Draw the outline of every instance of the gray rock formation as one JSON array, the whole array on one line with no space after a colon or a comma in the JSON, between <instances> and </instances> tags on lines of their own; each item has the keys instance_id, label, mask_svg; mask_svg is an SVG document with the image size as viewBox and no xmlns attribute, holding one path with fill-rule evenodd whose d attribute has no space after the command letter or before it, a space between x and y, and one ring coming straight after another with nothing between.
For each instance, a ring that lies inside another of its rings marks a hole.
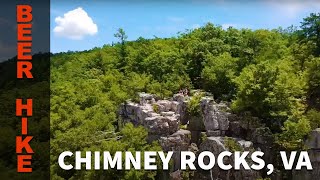
<instances>
[{"instance_id":1,"label":"gray rock formation","mask_svg":"<svg viewBox=\"0 0 320 180\"><path fill-rule=\"evenodd\" d=\"M320 176L320 128L319 128L312 131L311 132L308 139L306 140L305 145L308 149L308 152L313 169L312 171L308 171L307 169L303 168L302 170L298 171L293 171L293 180L318 180Z\"/></svg>"},{"instance_id":2,"label":"gray rock formation","mask_svg":"<svg viewBox=\"0 0 320 180\"><path fill-rule=\"evenodd\" d=\"M184 151L188 150L188 148L190 144L190 140L191 132L187 130L186 130L181 129L176 132L168 137L161 137L159 141L164 151Z\"/></svg>"},{"instance_id":3,"label":"gray rock formation","mask_svg":"<svg viewBox=\"0 0 320 180\"><path fill-rule=\"evenodd\" d=\"M319 154L320 148L320 128L318 128L312 131L311 132L308 139L306 140L305 144L306 146L309 150L310 160L313 162L320 162L320 152Z\"/></svg>"},{"instance_id":4,"label":"gray rock formation","mask_svg":"<svg viewBox=\"0 0 320 180\"><path fill-rule=\"evenodd\" d=\"M199 153L206 150L213 152L217 156L219 153L229 149L226 145L226 137L232 139L241 150L252 151L255 147L264 151L269 151L273 140L268 129L256 129L258 125L250 123L244 118L231 113L229 107L224 103L216 103L211 95L205 93L206 96L201 98L200 105L201 111L200 115L192 116L187 113L187 109L188 103L191 97L181 94L175 94L171 99L161 100L156 100L154 95L144 93L139 93L140 99L139 103L135 103L130 101L122 104L119 110L119 114L124 123L130 122L136 125L143 125L148 131L148 142L158 140L164 151L174 151L173 160L173 168L170 176L174 179L181 179L180 162L180 151L191 151ZM223 171L216 166L212 170L208 171L197 170L193 179L256 179L260 176L260 172L244 170L236 171L232 170L228 171ZM232 164L233 158L225 159ZM180 125L186 126L188 130L182 129ZM243 139L252 139L252 141L247 141ZM197 93L197 90L191 94ZM273 160L267 158L269 161Z\"/></svg>"},{"instance_id":5,"label":"gray rock formation","mask_svg":"<svg viewBox=\"0 0 320 180\"><path fill-rule=\"evenodd\" d=\"M120 108L119 113L125 123L130 122L136 125L142 125L147 129L149 134L148 139L150 141L156 140L163 136L168 136L174 133L178 130L180 122L179 118L179 114L173 111L170 111L172 106L170 101L166 100L155 101L152 95L144 93L140 93L140 103L128 102L122 104Z\"/></svg>"},{"instance_id":6,"label":"gray rock formation","mask_svg":"<svg viewBox=\"0 0 320 180\"><path fill-rule=\"evenodd\" d=\"M205 130L207 131L208 135L212 134L212 132L216 131L220 131L220 133L214 133L220 135L225 133L229 128L229 122L228 117L229 117L231 113L227 112L230 109L224 104L216 104L212 97L203 97L200 103L202 112L204 127L205 125Z\"/></svg>"},{"instance_id":7,"label":"gray rock formation","mask_svg":"<svg viewBox=\"0 0 320 180\"><path fill-rule=\"evenodd\" d=\"M219 130L219 123L218 118L216 113L215 104L214 100L211 98L203 98L200 103L201 104L201 108L203 116L203 119L205 127L206 130L210 130L214 131L215 130Z\"/></svg>"},{"instance_id":8,"label":"gray rock formation","mask_svg":"<svg viewBox=\"0 0 320 180\"><path fill-rule=\"evenodd\" d=\"M128 102L121 105L119 114L125 122L131 122L136 125L143 125L148 129L150 133L154 135L158 134L160 137L164 135L170 135L177 131L179 124L185 125L188 124L189 131L206 131L208 136L222 136L231 128L231 130L238 134L237 132L241 126L239 122L232 122L232 126L230 126L229 118L232 114L228 112L229 110L228 106L222 103L217 104L212 97L208 96L203 97L200 103L201 111L201 115L191 117L187 112L187 105L190 97L180 94L175 94L171 100L155 100L153 95L144 93L140 93L140 103Z\"/></svg>"},{"instance_id":9,"label":"gray rock formation","mask_svg":"<svg viewBox=\"0 0 320 180\"><path fill-rule=\"evenodd\" d=\"M181 129L176 132L168 137L161 137L159 141L164 151L173 151L174 153L172 158L174 163L173 169L174 171L179 170L181 166L180 161L181 163L180 152L183 151L188 151L190 144L191 131Z\"/></svg>"},{"instance_id":10,"label":"gray rock formation","mask_svg":"<svg viewBox=\"0 0 320 180\"><path fill-rule=\"evenodd\" d=\"M172 107L171 105L171 101L167 100L160 100L154 103L157 107L158 105L159 111L160 112L165 112L170 111Z\"/></svg>"},{"instance_id":11,"label":"gray rock formation","mask_svg":"<svg viewBox=\"0 0 320 180\"><path fill-rule=\"evenodd\" d=\"M266 127L261 127L255 129L252 134L251 140L254 144L254 146L256 149L260 149L264 154L263 158L266 163L267 164L271 163L275 160L276 154L278 152L272 151L274 139L273 135L270 129Z\"/></svg>"},{"instance_id":12,"label":"gray rock formation","mask_svg":"<svg viewBox=\"0 0 320 180\"><path fill-rule=\"evenodd\" d=\"M209 179L207 180L221 179L225 180L238 179L255 180L261 177L259 173L259 172L252 170L247 170L243 169L236 171L232 169L227 171L228 170L221 170L218 166L214 166L214 168L210 170L206 171L202 170L197 170L195 173L195 179ZM219 154L224 151L230 151L230 150L226 143L226 137L208 137L207 140L202 143L199 148L199 152L205 151L209 151L213 153L217 158ZM241 139L229 138L236 142L239 147L244 151L253 150L253 143L249 141L246 141ZM234 164L234 160L232 156L229 158L224 158L224 163L227 164ZM250 166L250 161L248 158L248 163ZM206 164L209 162L203 162Z\"/></svg>"},{"instance_id":13,"label":"gray rock formation","mask_svg":"<svg viewBox=\"0 0 320 180\"><path fill-rule=\"evenodd\" d=\"M153 95L142 92L143 93L139 93L140 100L140 104L143 105L149 103L149 102L154 101L154 99Z\"/></svg>"},{"instance_id":14,"label":"gray rock formation","mask_svg":"<svg viewBox=\"0 0 320 180\"><path fill-rule=\"evenodd\" d=\"M189 97L187 97L180 93L173 95L172 107L172 111L173 110L180 115L180 121L183 125L187 124L189 120L188 119L186 112L187 112L187 104L189 100Z\"/></svg>"}]
</instances>

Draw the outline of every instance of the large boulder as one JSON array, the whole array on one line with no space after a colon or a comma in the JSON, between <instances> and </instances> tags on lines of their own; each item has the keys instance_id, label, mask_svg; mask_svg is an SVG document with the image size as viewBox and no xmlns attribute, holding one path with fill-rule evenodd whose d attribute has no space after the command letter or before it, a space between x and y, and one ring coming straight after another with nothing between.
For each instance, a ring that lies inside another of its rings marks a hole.
<instances>
[{"instance_id":1,"label":"large boulder","mask_svg":"<svg viewBox=\"0 0 320 180\"><path fill-rule=\"evenodd\" d=\"M178 115L170 116L163 116L157 115L159 116L153 116L145 118L142 124L148 131L149 135L149 140L155 140L161 137L162 136L167 136L177 131L179 127L179 117Z\"/></svg>"},{"instance_id":2,"label":"large boulder","mask_svg":"<svg viewBox=\"0 0 320 180\"><path fill-rule=\"evenodd\" d=\"M175 115L171 116L166 116L161 119L169 124L169 133L172 134L176 132L179 128L180 123L179 120L179 115Z\"/></svg>"},{"instance_id":3,"label":"large boulder","mask_svg":"<svg viewBox=\"0 0 320 180\"><path fill-rule=\"evenodd\" d=\"M179 113L178 108L180 103L177 101L172 101L171 104L171 111L176 112L174 113Z\"/></svg>"},{"instance_id":4,"label":"large boulder","mask_svg":"<svg viewBox=\"0 0 320 180\"><path fill-rule=\"evenodd\" d=\"M195 174L195 179L224 179L228 180L235 179L240 179L255 180L261 177L258 171L241 169L236 171L232 169L227 171L225 170L220 169L216 164L212 169L207 171L203 170L197 170ZM199 153L204 151L208 151L212 152L217 158L221 152L230 150L226 143L227 137L207 137L207 139L200 145L199 149ZM252 144L252 142L239 139L229 138L236 142L238 147L239 146L243 150L251 150L253 149ZM232 156L228 158L224 158L224 163L227 164L234 164L234 160ZM209 164L207 163L208 159L205 159L205 164ZM250 164L250 162L248 159L248 163Z\"/></svg>"},{"instance_id":5,"label":"large boulder","mask_svg":"<svg viewBox=\"0 0 320 180\"><path fill-rule=\"evenodd\" d=\"M171 111L173 111L180 115L180 121L183 125L187 124L189 120L187 114L187 104L190 99L190 97L185 95L181 93L176 93L178 94L174 94L172 99L174 100L171 103Z\"/></svg>"},{"instance_id":6,"label":"large boulder","mask_svg":"<svg viewBox=\"0 0 320 180\"><path fill-rule=\"evenodd\" d=\"M149 94L147 93L142 92L138 94L140 99L140 104L143 105L151 102L154 101L154 98L152 94Z\"/></svg>"},{"instance_id":7,"label":"large boulder","mask_svg":"<svg viewBox=\"0 0 320 180\"><path fill-rule=\"evenodd\" d=\"M180 116L180 118L181 124L185 125L186 124L189 122L189 118L187 112L187 105L188 101L181 101L177 107L177 112Z\"/></svg>"},{"instance_id":8,"label":"large boulder","mask_svg":"<svg viewBox=\"0 0 320 180\"><path fill-rule=\"evenodd\" d=\"M311 132L308 139L306 140L305 144L307 147L308 148L312 150L313 148L313 150L320 149L320 128L316 128L318 129L315 129L312 131ZM320 161L320 160L317 160L317 158L314 160Z\"/></svg>"},{"instance_id":9,"label":"large boulder","mask_svg":"<svg viewBox=\"0 0 320 180\"><path fill-rule=\"evenodd\" d=\"M177 170L175 171L170 173L170 180L182 180L183 179L181 174L182 174L181 170Z\"/></svg>"},{"instance_id":10,"label":"large boulder","mask_svg":"<svg viewBox=\"0 0 320 180\"><path fill-rule=\"evenodd\" d=\"M168 137L161 137L159 141L164 151L184 151L188 150L188 147L190 143L191 137L191 131L181 129L176 132Z\"/></svg>"},{"instance_id":11,"label":"large boulder","mask_svg":"<svg viewBox=\"0 0 320 180\"><path fill-rule=\"evenodd\" d=\"M148 131L148 141L158 140L161 136L168 136L174 133L178 130L180 123L180 115L174 111L170 111L172 108L172 102L168 100L160 100L156 102L153 102L154 100L152 95L144 93L140 93L139 95L141 99L140 104L129 101L121 105L119 110L119 114L124 123L130 122L136 125L141 125L145 127Z\"/></svg>"},{"instance_id":12,"label":"large boulder","mask_svg":"<svg viewBox=\"0 0 320 180\"><path fill-rule=\"evenodd\" d=\"M173 100L176 101L181 102L185 100L185 96L181 93L178 93L173 95Z\"/></svg>"},{"instance_id":13,"label":"large boulder","mask_svg":"<svg viewBox=\"0 0 320 180\"><path fill-rule=\"evenodd\" d=\"M153 112L152 106L149 104L147 104L143 106L138 106L140 107L136 108L136 113L135 111L137 120L139 123L140 124L142 124L144 120L148 117L150 117Z\"/></svg>"},{"instance_id":14,"label":"large boulder","mask_svg":"<svg viewBox=\"0 0 320 180\"><path fill-rule=\"evenodd\" d=\"M215 103L213 99L214 98L206 97L202 99L200 103L201 104L201 108L202 112L204 125L206 130L219 130L219 122L215 113L215 110L214 105Z\"/></svg>"},{"instance_id":15,"label":"large boulder","mask_svg":"<svg viewBox=\"0 0 320 180\"><path fill-rule=\"evenodd\" d=\"M170 101L168 100L160 100L154 103L157 105L158 105L159 109L159 112L165 112L170 111L172 106Z\"/></svg>"},{"instance_id":16,"label":"large boulder","mask_svg":"<svg viewBox=\"0 0 320 180\"><path fill-rule=\"evenodd\" d=\"M161 116L155 116L151 117L148 117L144 120L142 125L148 129L149 136L150 135L158 135L159 137L162 136L166 136L170 134L169 131L169 129L170 127L168 122L163 120Z\"/></svg>"},{"instance_id":17,"label":"large boulder","mask_svg":"<svg viewBox=\"0 0 320 180\"><path fill-rule=\"evenodd\" d=\"M308 149L308 152L312 166L313 170L311 171L304 168L299 171L293 171L292 179L295 180L318 180L320 175L320 128L318 128L310 132L309 136L310 137L306 140L305 145Z\"/></svg>"},{"instance_id":18,"label":"large boulder","mask_svg":"<svg viewBox=\"0 0 320 180\"><path fill-rule=\"evenodd\" d=\"M191 131L181 129L176 132L168 137L161 137L159 140L161 146L163 150L167 152L169 151L173 151L174 153L172 157L174 167L173 168L174 171L180 169L181 165L180 163L181 161L181 157L180 155L181 151L188 151L190 143L191 137Z\"/></svg>"},{"instance_id":19,"label":"large boulder","mask_svg":"<svg viewBox=\"0 0 320 180\"><path fill-rule=\"evenodd\" d=\"M219 129L222 131L227 131L229 127L229 122L228 117L229 117L231 113L228 112L229 110L228 106L225 104L222 103L214 105L215 114L218 120L219 124Z\"/></svg>"},{"instance_id":20,"label":"large boulder","mask_svg":"<svg viewBox=\"0 0 320 180\"><path fill-rule=\"evenodd\" d=\"M230 114L228 111L228 107L224 104L223 103L219 104L215 103L215 102L212 97L203 97L200 103L202 112L204 126L205 126L206 131L214 131L218 130L223 131L220 133L223 133L229 129L229 123L228 116L230 116Z\"/></svg>"},{"instance_id":21,"label":"large boulder","mask_svg":"<svg viewBox=\"0 0 320 180\"><path fill-rule=\"evenodd\" d=\"M139 119L137 117L137 112L139 108L139 104L138 104L131 102L126 102L121 105L119 114L125 119L126 119L130 122L136 125L139 124Z\"/></svg>"}]
</instances>

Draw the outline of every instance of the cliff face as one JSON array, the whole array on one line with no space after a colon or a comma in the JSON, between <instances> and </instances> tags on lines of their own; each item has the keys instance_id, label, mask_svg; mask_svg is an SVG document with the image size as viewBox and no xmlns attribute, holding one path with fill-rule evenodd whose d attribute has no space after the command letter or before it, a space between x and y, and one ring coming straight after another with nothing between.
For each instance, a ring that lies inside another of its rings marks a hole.
<instances>
[{"instance_id":1,"label":"cliff face","mask_svg":"<svg viewBox=\"0 0 320 180\"><path fill-rule=\"evenodd\" d=\"M309 138L305 141L305 145L308 150L308 152L313 169L312 171L308 170L305 168L304 168L300 171L293 171L293 180L318 180L320 176L320 128L318 128L310 132Z\"/></svg>"},{"instance_id":2,"label":"cliff face","mask_svg":"<svg viewBox=\"0 0 320 180\"><path fill-rule=\"evenodd\" d=\"M213 152L216 158L221 151L251 151L260 150L266 153L264 159L267 163L272 162L274 156L270 150L273 142L272 134L269 129L255 123L254 118L248 119L232 114L227 103L216 103L213 98L208 93L199 100L200 113L196 116L189 113L187 109L189 101L194 97L182 94L175 94L172 98L164 100L156 100L152 94L140 93L140 102L136 102L128 101L122 104L119 110L119 114L124 123L130 122L136 125L143 125L148 131L148 141L158 140L164 151L174 151L173 159L174 163L171 175L172 179L181 179L182 172L180 170L180 151L192 151L198 153L205 151ZM208 171L197 170L188 177L192 179L256 179L260 177L262 172L247 170L233 171L235 170L224 171L216 167ZM235 159L231 158L226 159L226 162L232 163ZM249 165L251 163L248 159Z\"/></svg>"}]
</instances>

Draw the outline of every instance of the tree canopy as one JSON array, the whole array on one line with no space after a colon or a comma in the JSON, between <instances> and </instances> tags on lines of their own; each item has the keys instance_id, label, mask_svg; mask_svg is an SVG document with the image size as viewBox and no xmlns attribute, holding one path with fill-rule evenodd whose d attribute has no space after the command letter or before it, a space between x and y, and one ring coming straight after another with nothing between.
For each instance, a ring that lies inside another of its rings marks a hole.
<instances>
[{"instance_id":1,"label":"tree canopy","mask_svg":"<svg viewBox=\"0 0 320 180\"><path fill-rule=\"evenodd\" d=\"M301 24L301 28L294 28L269 30L261 29L256 30L228 28L224 29L220 26L209 23L202 27L181 33L177 37L146 39L142 37L134 41L128 41L124 30L120 29L115 35L120 40L115 44L80 52L71 52L54 54L51 59L51 120L50 125L52 177L56 179L68 178L73 179L85 178L92 179L107 178L114 179L153 179L157 177L157 172L145 171L81 171L63 171L58 168L56 163L59 153L66 150L87 150L132 151L156 149L161 148L155 141L153 145L145 143L146 130L141 127L134 127L129 124L123 127L119 125L117 115L118 106L127 99L134 98L137 92L146 92L155 94L161 97L168 97L184 88L196 88L211 92L215 99L229 101L232 105L232 110L236 113L250 112L253 116L258 117L262 123L269 127L277 138L277 143L284 149L301 149L303 138L310 132L311 128L319 127L320 119L320 17L319 13L305 18Z\"/></svg>"}]
</instances>

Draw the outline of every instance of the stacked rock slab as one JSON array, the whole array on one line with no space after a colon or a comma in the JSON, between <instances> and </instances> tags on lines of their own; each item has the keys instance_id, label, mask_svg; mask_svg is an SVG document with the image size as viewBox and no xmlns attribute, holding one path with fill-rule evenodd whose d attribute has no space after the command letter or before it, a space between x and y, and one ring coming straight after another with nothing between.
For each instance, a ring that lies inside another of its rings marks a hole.
<instances>
[{"instance_id":1,"label":"stacked rock slab","mask_svg":"<svg viewBox=\"0 0 320 180\"><path fill-rule=\"evenodd\" d=\"M200 101L203 118L203 122L208 136L224 136L226 131L229 129L229 122L228 117L232 113L226 112L230 109L224 104L218 104L214 101L212 97L202 97L201 102Z\"/></svg>"},{"instance_id":2,"label":"stacked rock slab","mask_svg":"<svg viewBox=\"0 0 320 180\"><path fill-rule=\"evenodd\" d=\"M129 101L121 105L119 114L122 118L125 123L130 122L136 125L141 125L145 127L148 131L148 139L150 142L158 139L163 136L165 137L170 135L178 131L179 123L179 114L175 112L171 111L172 110L171 101L161 100L156 102L152 96L145 93L140 93L140 103L136 103Z\"/></svg>"},{"instance_id":3,"label":"stacked rock slab","mask_svg":"<svg viewBox=\"0 0 320 180\"><path fill-rule=\"evenodd\" d=\"M190 150L199 153L203 151L208 150L212 152L216 155L221 152L229 149L224 145L227 132L232 134L233 140L245 150L253 148L253 142L243 140L242 138L237 136L241 134L242 128L240 123L235 115L230 113L227 105L223 103L216 103L212 96L205 96L200 100L201 114L199 117L193 117L187 114L187 105L191 97L181 94L175 94L172 99L160 100L155 100L153 95L145 93L140 93L140 102L136 103L129 101L121 105L119 114L125 123L130 122L136 125L143 125L148 131L148 142L158 140L164 151L174 151L173 159L174 163L172 176L179 177L180 172L180 152ZM239 171L226 171L220 170L217 166L209 172L198 170L194 179L213 179L239 179L239 177L250 180L257 179L259 172L241 170ZM188 130L180 129L180 125L186 125ZM195 145L192 136L198 138ZM199 134L206 134L206 138L202 139L203 137ZM228 160L232 163L233 159ZM193 121L198 123L189 123ZM194 136L195 133L200 136ZM199 123L202 125L198 127Z\"/></svg>"},{"instance_id":4,"label":"stacked rock slab","mask_svg":"<svg viewBox=\"0 0 320 180\"><path fill-rule=\"evenodd\" d=\"M189 99L188 95L187 97L180 93L173 95L172 106L172 110L173 110L180 115L180 121L182 125L183 125L187 124L189 120L186 111L187 113L187 104L189 100Z\"/></svg>"}]
</instances>

